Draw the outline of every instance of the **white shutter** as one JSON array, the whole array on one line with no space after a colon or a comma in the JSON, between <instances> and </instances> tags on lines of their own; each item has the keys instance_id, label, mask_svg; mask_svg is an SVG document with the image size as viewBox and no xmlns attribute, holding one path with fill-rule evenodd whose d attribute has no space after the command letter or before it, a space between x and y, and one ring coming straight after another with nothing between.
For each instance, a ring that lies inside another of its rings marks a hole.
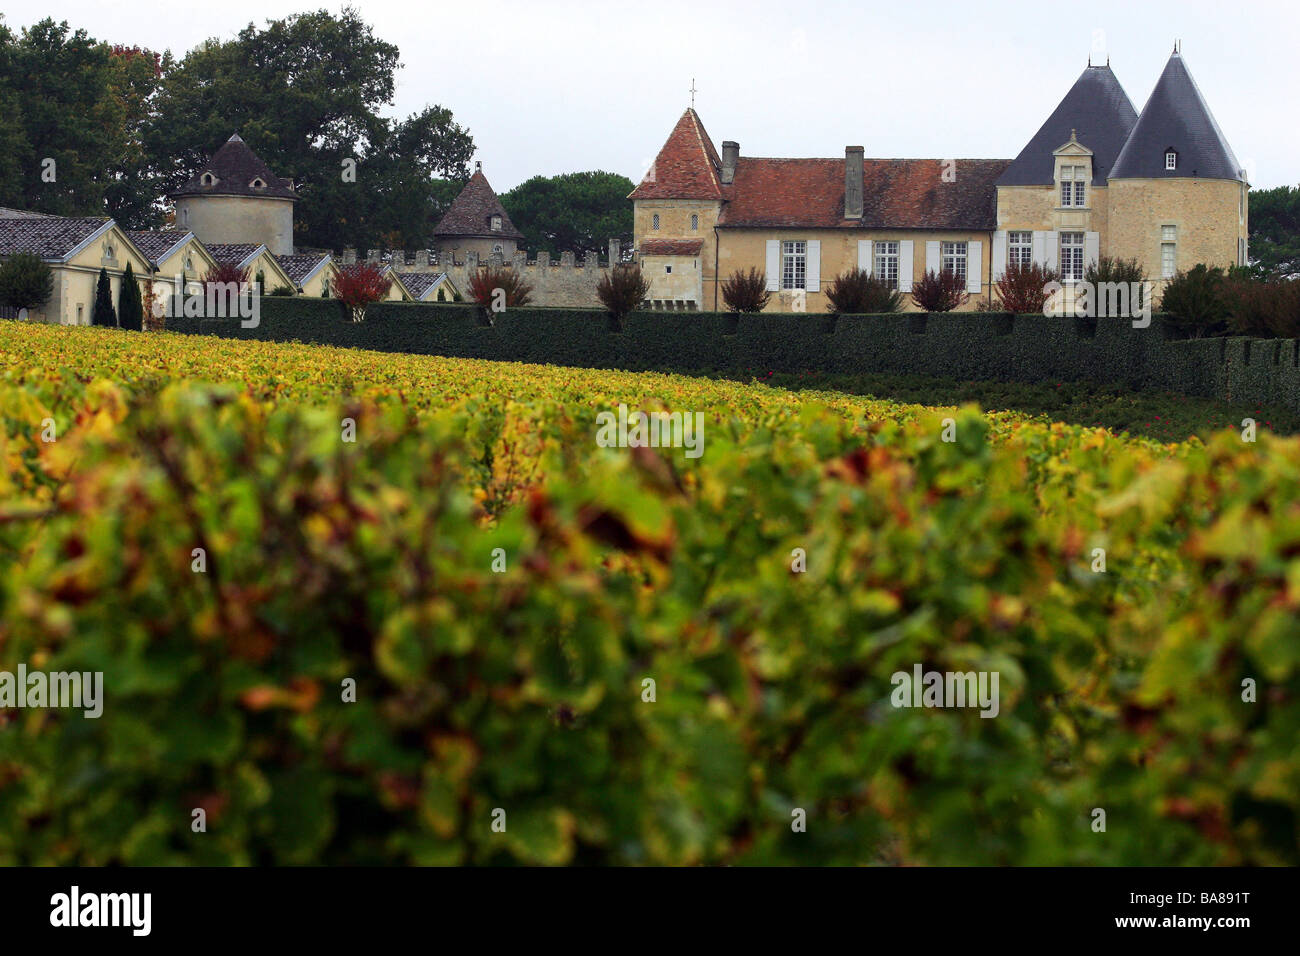
<instances>
[{"instance_id":1,"label":"white shutter","mask_svg":"<svg viewBox=\"0 0 1300 956\"><path fill-rule=\"evenodd\" d=\"M977 294L981 291L982 283L982 242L978 241L968 242L967 263L967 292Z\"/></svg>"},{"instance_id":2,"label":"white shutter","mask_svg":"<svg viewBox=\"0 0 1300 956\"><path fill-rule=\"evenodd\" d=\"M766 240L766 276L767 282L766 291L778 291L780 287L780 247L779 240Z\"/></svg>"},{"instance_id":3,"label":"white shutter","mask_svg":"<svg viewBox=\"0 0 1300 956\"><path fill-rule=\"evenodd\" d=\"M820 240L807 240L806 278L806 292L820 292Z\"/></svg>"},{"instance_id":4,"label":"white shutter","mask_svg":"<svg viewBox=\"0 0 1300 956\"><path fill-rule=\"evenodd\" d=\"M1058 269L1058 238L1056 232L1045 232L1043 241L1044 253L1044 266L1052 271Z\"/></svg>"},{"instance_id":5,"label":"white shutter","mask_svg":"<svg viewBox=\"0 0 1300 956\"><path fill-rule=\"evenodd\" d=\"M992 257L992 275L993 281L998 281L1002 278L1006 268L1007 260L1008 237L1006 231L997 231L993 234Z\"/></svg>"},{"instance_id":6,"label":"white shutter","mask_svg":"<svg viewBox=\"0 0 1300 956\"><path fill-rule=\"evenodd\" d=\"M901 240L899 244L899 261L898 290L905 293L912 291L913 273L913 240Z\"/></svg>"},{"instance_id":7,"label":"white shutter","mask_svg":"<svg viewBox=\"0 0 1300 956\"><path fill-rule=\"evenodd\" d=\"M858 268L870 275L873 273L873 244L871 240L858 240Z\"/></svg>"},{"instance_id":8,"label":"white shutter","mask_svg":"<svg viewBox=\"0 0 1300 956\"><path fill-rule=\"evenodd\" d=\"M1047 233L1040 231L1033 231L1031 239L1032 243L1031 250L1033 263L1040 266L1044 265L1046 260L1045 255L1045 237Z\"/></svg>"},{"instance_id":9,"label":"white shutter","mask_svg":"<svg viewBox=\"0 0 1300 956\"><path fill-rule=\"evenodd\" d=\"M1085 268L1088 266L1096 266L1099 256L1099 232L1087 232L1085 235Z\"/></svg>"},{"instance_id":10,"label":"white shutter","mask_svg":"<svg viewBox=\"0 0 1300 956\"><path fill-rule=\"evenodd\" d=\"M940 241L926 241L925 246L925 272L941 272Z\"/></svg>"}]
</instances>

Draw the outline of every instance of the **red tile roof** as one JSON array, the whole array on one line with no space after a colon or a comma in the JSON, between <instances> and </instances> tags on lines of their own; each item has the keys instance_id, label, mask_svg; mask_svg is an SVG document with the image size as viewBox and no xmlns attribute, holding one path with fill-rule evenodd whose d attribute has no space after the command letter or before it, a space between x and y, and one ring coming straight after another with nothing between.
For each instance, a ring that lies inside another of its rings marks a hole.
<instances>
[{"instance_id":1,"label":"red tile roof","mask_svg":"<svg viewBox=\"0 0 1300 956\"><path fill-rule=\"evenodd\" d=\"M721 159L694 109L687 109L674 128L643 180L628 197L632 199L719 199L723 195L720 177Z\"/></svg>"},{"instance_id":2,"label":"red tile roof","mask_svg":"<svg viewBox=\"0 0 1300 956\"><path fill-rule=\"evenodd\" d=\"M646 239L642 241L638 251L643 255L690 256L698 255L703 245L703 240Z\"/></svg>"},{"instance_id":3,"label":"red tile roof","mask_svg":"<svg viewBox=\"0 0 1300 956\"><path fill-rule=\"evenodd\" d=\"M944 159L864 159L864 213L861 220L844 218L844 159L780 159L740 157L732 185L724 187L725 204L718 224L720 228L759 227L932 229L989 230L996 228L996 180L1012 161L997 159L958 159L952 168L955 180L944 182Z\"/></svg>"}]
</instances>

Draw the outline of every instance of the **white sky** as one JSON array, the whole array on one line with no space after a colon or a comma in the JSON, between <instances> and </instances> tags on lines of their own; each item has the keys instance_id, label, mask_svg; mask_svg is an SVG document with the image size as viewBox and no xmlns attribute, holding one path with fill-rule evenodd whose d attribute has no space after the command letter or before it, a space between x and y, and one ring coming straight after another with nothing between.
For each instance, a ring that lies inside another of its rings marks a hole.
<instances>
[{"instance_id":1,"label":"white sky","mask_svg":"<svg viewBox=\"0 0 1300 956\"><path fill-rule=\"evenodd\" d=\"M421 0L367 0L356 4L380 37L399 46L402 62L392 114L405 115L433 102L448 107L473 134L485 172L499 192L531 176L604 168L638 180L686 106L694 77L697 108L714 142L737 139L743 156L842 156L845 144L864 145L867 157L1015 157L1084 68L1091 50L1101 49L1140 112L1178 37L1187 64L1238 158L1257 187L1300 184L1300 5L1293 0L1126 0L1083 3L943 0L876 2L817 0L651 0L600 3L589 0ZM223 0L218 4L166 4L150 0L108 5L99 0L50 0L25 8L0 0L7 24L15 30L47 15L85 28L97 39L182 53L209 36L228 38L248 23L338 4L313 0Z\"/></svg>"}]
</instances>

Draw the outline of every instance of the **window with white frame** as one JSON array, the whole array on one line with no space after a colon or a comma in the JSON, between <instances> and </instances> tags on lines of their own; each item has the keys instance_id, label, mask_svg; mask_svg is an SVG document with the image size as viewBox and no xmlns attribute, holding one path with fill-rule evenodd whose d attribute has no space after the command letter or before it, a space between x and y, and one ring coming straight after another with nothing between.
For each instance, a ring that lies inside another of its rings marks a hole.
<instances>
[{"instance_id":1,"label":"window with white frame","mask_svg":"<svg viewBox=\"0 0 1300 956\"><path fill-rule=\"evenodd\" d=\"M491 218L491 231L501 231L502 227L502 217L493 215Z\"/></svg>"},{"instance_id":2,"label":"window with white frame","mask_svg":"<svg viewBox=\"0 0 1300 956\"><path fill-rule=\"evenodd\" d=\"M1061 166L1060 176L1061 184L1061 206L1066 207L1084 207L1086 203L1086 166Z\"/></svg>"},{"instance_id":3,"label":"window with white frame","mask_svg":"<svg viewBox=\"0 0 1300 956\"><path fill-rule=\"evenodd\" d=\"M1161 230L1161 268L1162 278L1170 278L1175 275L1177 258L1176 252L1177 234L1176 225L1162 225Z\"/></svg>"},{"instance_id":4,"label":"window with white frame","mask_svg":"<svg viewBox=\"0 0 1300 956\"><path fill-rule=\"evenodd\" d=\"M692 231L697 231L699 227L699 218L697 214L692 214L690 222Z\"/></svg>"},{"instance_id":5,"label":"window with white frame","mask_svg":"<svg viewBox=\"0 0 1300 956\"><path fill-rule=\"evenodd\" d=\"M1177 153L1171 150L1166 152L1165 157L1165 169L1171 171L1176 169L1177 157Z\"/></svg>"},{"instance_id":6,"label":"window with white frame","mask_svg":"<svg viewBox=\"0 0 1300 956\"><path fill-rule=\"evenodd\" d=\"M659 214L654 214L652 217L652 230L659 230L660 226L660 218Z\"/></svg>"},{"instance_id":7,"label":"window with white frame","mask_svg":"<svg viewBox=\"0 0 1300 956\"><path fill-rule=\"evenodd\" d=\"M1060 257L1062 280L1068 282L1076 282L1083 280L1084 270L1084 251L1085 235L1081 232L1062 232L1060 236Z\"/></svg>"},{"instance_id":8,"label":"window with white frame","mask_svg":"<svg viewBox=\"0 0 1300 956\"><path fill-rule=\"evenodd\" d=\"M899 241L876 241L874 245L874 276L884 282L892 289L897 289L899 273Z\"/></svg>"},{"instance_id":9,"label":"window with white frame","mask_svg":"<svg viewBox=\"0 0 1300 956\"><path fill-rule=\"evenodd\" d=\"M782 241L782 271L781 288L785 290L806 289L807 247L807 242L802 240L792 241Z\"/></svg>"},{"instance_id":10,"label":"window with white frame","mask_svg":"<svg viewBox=\"0 0 1300 956\"><path fill-rule=\"evenodd\" d=\"M967 274L967 242L941 242L941 268L943 272L955 274L959 278L965 281Z\"/></svg>"},{"instance_id":11,"label":"window with white frame","mask_svg":"<svg viewBox=\"0 0 1300 956\"><path fill-rule=\"evenodd\" d=\"M1009 266L1027 266L1032 265L1032 231L1012 231L1008 233L1007 261Z\"/></svg>"}]
</instances>

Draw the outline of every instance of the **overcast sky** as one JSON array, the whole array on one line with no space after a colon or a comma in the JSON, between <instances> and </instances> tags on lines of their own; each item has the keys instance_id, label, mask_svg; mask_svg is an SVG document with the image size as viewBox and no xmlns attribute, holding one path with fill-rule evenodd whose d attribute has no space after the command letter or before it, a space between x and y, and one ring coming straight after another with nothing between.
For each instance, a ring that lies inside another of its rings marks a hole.
<instances>
[{"instance_id":1,"label":"overcast sky","mask_svg":"<svg viewBox=\"0 0 1300 956\"><path fill-rule=\"evenodd\" d=\"M378 36L399 46L402 63L391 113L404 116L434 102L447 107L473 134L484 169L498 192L533 176L603 168L638 180L689 102L692 78L697 88L696 107L715 144L734 138L745 156L842 156L845 144L863 145L868 157L1013 158L1092 59L1110 64L1139 112L1179 38L1183 57L1231 145L1257 187L1300 184L1299 107L1300 4L1293 0L1136 0L1051 3L1004 0L869 3L822 0L661 0L652 2L368 0L357 5ZM229 38L245 25L324 6L337 12L341 5L300 0L224 0L217 4L164 4L150 0L108 5L99 0L50 0L24 7L0 0L7 24L16 29L47 15L85 28L97 39L182 53L208 37Z\"/></svg>"}]
</instances>

